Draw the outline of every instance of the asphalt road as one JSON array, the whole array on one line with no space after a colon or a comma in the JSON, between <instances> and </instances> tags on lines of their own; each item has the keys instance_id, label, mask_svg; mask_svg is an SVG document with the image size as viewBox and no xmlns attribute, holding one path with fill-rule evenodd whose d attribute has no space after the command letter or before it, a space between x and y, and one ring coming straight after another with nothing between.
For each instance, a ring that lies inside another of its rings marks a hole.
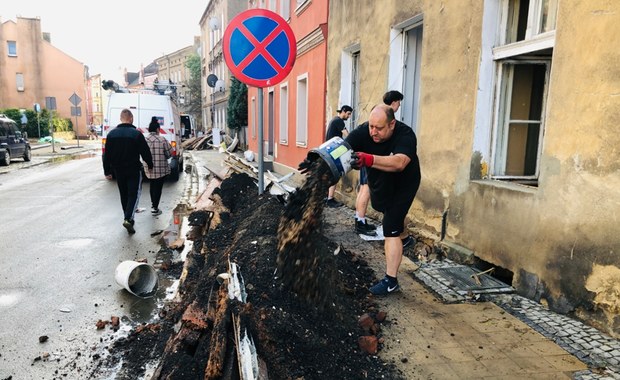
<instances>
[{"instance_id":1,"label":"asphalt road","mask_svg":"<svg viewBox=\"0 0 620 380\"><path fill-rule=\"evenodd\" d=\"M121 326L149 321L157 314L157 306L165 295L162 282L156 297L149 299L139 299L116 284L114 277L115 268L121 261L145 258L153 264L160 247L161 235L151 237L154 231L178 228L172 222L172 212L184 193L187 175L182 175L180 181L164 185L161 207L163 214L155 218L150 213L149 183L144 183L140 206L146 210L136 215L136 234L130 236L122 226L123 218L116 183L105 179L102 172L100 154L82 155L78 158L33 166L0 174L0 314L0 379L19 379L88 378L87 372L97 363L97 355L107 355L106 344L124 331L115 332L108 327L97 331L97 320L110 320L112 316L121 317ZM41 336L48 336L47 342L40 343Z\"/></svg>"}]
</instances>

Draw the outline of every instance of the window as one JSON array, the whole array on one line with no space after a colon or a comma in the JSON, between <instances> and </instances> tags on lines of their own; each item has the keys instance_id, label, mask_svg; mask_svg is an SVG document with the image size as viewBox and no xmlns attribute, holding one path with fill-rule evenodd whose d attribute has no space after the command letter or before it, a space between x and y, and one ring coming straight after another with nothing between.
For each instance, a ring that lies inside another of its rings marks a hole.
<instances>
[{"instance_id":1,"label":"window","mask_svg":"<svg viewBox=\"0 0 620 380\"><path fill-rule=\"evenodd\" d=\"M288 144L288 85L284 84L280 86L279 115L279 136L280 144L284 145Z\"/></svg>"},{"instance_id":2,"label":"window","mask_svg":"<svg viewBox=\"0 0 620 380\"><path fill-rule=\"evenodd\" d=\"M296 142L297 146L307 146L308 109L308 81L307 74L297 77L297 87L296 124L297 128L296 133Z\"/></svg>"},{"instance_id":3,"label":"window","mask_svg":"<svg viewBox=\"0 0 620 380\"><path fill-rule=\"evenodd\" d=\"M281 0L280 5L280 14L284 20L288 20L290 17L290 0Z\"/></svg>"},{"instance_id":4,"label":"window","mask_svg":"<svg viewBox=\"0 0 620 380\"><path fill-rule=\"evenodd\" d=\"M251 103L251 116L252 122L251 126L252 138L256 140L257 132L257 119L256 121L257 115L257 111L256 98L252 96ZM258 89L261 90L263 89Z\"/></svg>"},{"instance_id":5,"label":"window","mask_svg":"<svg viewBox=\"0 0 620 380\"><path fill-rule=\"evenodd\" d=\"M16 41L7 41L8 56L17 56L17 45Z\"/></svg>"},{"instance_id":6,"label":"window","mask_svg":"<svg viewBox=\"0 0 620 380\"><path fill-rule=\"evenodd\" d=\"M24 78L22 73L16 73L16 87L17 91L23 92L24 90Z\"/></svg>"},{"instance_id":7,"label":"window","mask_svg":"<svg viewBox=\"0 0 620 380\"><path fill-rule=\"evenodd\" d=\"M500 23L499 44L493 50L493 59L495 63L495 100L492 137L490 174L491 178L514 181L524 184L537 185L540 158L542 150L545 120L545 107L555 36L555 22L558 0L504 0Z\"/></svg>"},{"instance_id":8,"label":"window","mask_svg":"<svg viewBox=\"0 0 620 380\"><path fill-rule=\"evenodd\" d=\"M350 105L353 109L351 118L345 122L349 130L353 129L348 126L357 126L359 123L359 114L360 110L359 97L360 79L359 75L360 57L361 53L359 43L344 49L341 53L341 73L340 82L341 86L340 95L338 101L338 105Z\"/></svg>"},{"instance_id":9,"label":"window","mask_svg":"<svg viewBox=\"0 0 620 380\"><path fill-rule=\"evenodd\" d=\"M271 11L274 12L276 11L276 0L268 0L267 8Z\"/></svg>"}]
</instances>

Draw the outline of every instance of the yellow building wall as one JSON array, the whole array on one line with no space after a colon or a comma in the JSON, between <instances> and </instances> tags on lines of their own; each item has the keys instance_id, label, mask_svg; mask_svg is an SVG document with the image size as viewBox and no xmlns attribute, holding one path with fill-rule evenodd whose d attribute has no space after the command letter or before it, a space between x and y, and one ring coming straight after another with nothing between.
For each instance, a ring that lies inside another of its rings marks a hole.
<instances>
[{"instance_id":1,"label":"yellow building wall","mask_svg":"<svg viewBox=\"0 0 620 380\"><path fill-rule=\"evenodd\" d=\"M620 54L615 36L620 34L620 2L560 0L546 109L545 132L537 187L477 178L488 162L473 164L478 158L474 149L475 129L492 127L475 123L481 60L484 1L474 0L383 2L344 0L330 3L328 58L328 115L338 108L341 52L355 43L360 45L360 75L361 121L366 120L370 109L392 85L388 80L390 28L415 15L422 18L423 32L419 123L417 133L422 183L408 217L413 221L409 226L421 234L439 239L442 233L442 216L447 215L444 244L472 251L476 257L514 273L512 283L520 293L530 296L560 312L574 312L616 336L620 327L620 236L617 232L617 216L620 210L620 163L618 159L620 108L620 77L617 70ZM339 192L349 205L354 204L357 173L352 172L340 183Z\"/></svg>"}]
</instances>

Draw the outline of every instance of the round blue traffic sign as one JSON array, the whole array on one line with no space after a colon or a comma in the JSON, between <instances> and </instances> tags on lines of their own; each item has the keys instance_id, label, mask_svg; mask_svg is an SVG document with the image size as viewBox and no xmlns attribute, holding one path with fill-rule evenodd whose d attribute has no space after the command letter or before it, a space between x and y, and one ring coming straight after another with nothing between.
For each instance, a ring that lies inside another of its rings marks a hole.
<instances>
[{"instance_id":1,"label":"round blue traffic sign","mask_svg":"<svg viewBox=\"0 0 620 380\"><path fill-rule=\"evenodd\" d=\"M294 34L288 23L280 15L265 9L252 9L243 12L236 16L229 24L225 31L223 41L223 51L226 64L234 76L245 84L258 87L266 87L275 85L282 81L292 69L296 56L296 43Z\"/></svg>"}]
</instances>

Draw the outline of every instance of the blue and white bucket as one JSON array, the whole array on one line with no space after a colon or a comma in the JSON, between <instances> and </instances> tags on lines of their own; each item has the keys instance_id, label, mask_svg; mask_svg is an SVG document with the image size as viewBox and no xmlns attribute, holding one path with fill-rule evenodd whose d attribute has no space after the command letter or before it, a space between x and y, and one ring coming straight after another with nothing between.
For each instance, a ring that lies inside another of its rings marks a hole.
<instances>
[{"instance_id":1,"label":"blue and white bucket","mask_svg":"<svg viewBox=\"0 0 620 380\"><path fill-rule=\"evenodd\" d=\"M317 155L327 164L331 172L332 176L331 185L336 184L341 177L351 170L352 150L348 143L341 138L336 136L327 141L318 147L313 149L309 152L308 156Z\"/></svg>"}]
</instances>

